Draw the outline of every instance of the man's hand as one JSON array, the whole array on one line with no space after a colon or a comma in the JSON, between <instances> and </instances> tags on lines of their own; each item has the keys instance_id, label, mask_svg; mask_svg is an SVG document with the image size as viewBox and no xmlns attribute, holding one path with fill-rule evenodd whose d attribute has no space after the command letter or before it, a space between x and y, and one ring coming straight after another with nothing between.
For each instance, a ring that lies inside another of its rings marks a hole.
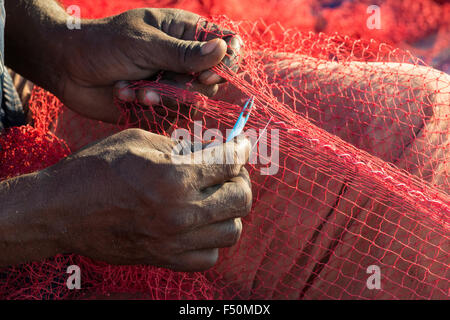
<instances>
[{"instance_id":1,"label":"man's hand","mask_svg":"<svg viewBox=\"0 0 450 320\"><path fill-rule=\"evenodd\" d=\"M218 257L218 248L231 246L239 239L242 227L241 220L251 209L252 197L250 179L243 163L214 164L211 157L217 158L221 145L198 151L203 157L203 163L195 164L189 162L195 153L184 155L173 154L177 141L138 129L129 129L104 139L70 156L54 166L44 170L39 175L44 186L50 179L56 187L49 191L52 199L60 202L46 211L48 223L61 233L58 235L61 251L77 253L114 264L148 264L186 271L204 270L214 265ZM246 163L250 150L250 143L246 138L224 144L226 153Z\"/></svg>"},{"instance_id":2,"label":"man's hand","mask_svg":"<svg viewBox=\"0 0 450 320\"><path fill-rule=\"evenodd\" d=\"M207 70L223 61L231 66L234 62L227 53L227 44L224 40L217 38L204 42L194 41L196 29L200 16L186 11L171 9L134 9L116 16L98 20L88 20L83 23L80 31L67 41L62 62L64 71L57 94L68 107L88 117L116 123L121 113L113 105L113 95L125 101L135 101L137 98L142 105L159 105L160 97L154 92L142 89L136 93L128 88L129 81L154 78L161 71L165 71L161 81L211 96L216 92L221 78L209 70ZM236 54L240 48L240 41L231 35L227 38L234 49L228 54ZM191 86L185 86L189 82ZM197 74L194 78L193 73Z\"/></svg>"},{"instance_id":3,"label":"man's hand","mask_svg":"<svg viewBox=\"0 0 450 320\"><path fill-rule=\"evenodd\" d=\"M223 79L209 69L221 62L235 70L239 59L242 43L238 36L226 31L224 39L219 39L212 33L207 34L204 42L194 41L197 26L200 16L186 11L173 9L139 9L131 10L115 16L102 19L82 20L81 30L69 30L66 25L68 14L53 0L5 0L7 16L5 52L7 65L28 79L53 93L71 109L87 117L113 123L118 121L121 114L114 102L114 97L127 101L136 100L145 105L154 106L160 103L160 97L154 92L143 88L137 92L127 89L131 81L146 80L153 80L164 71L160 81L210 96L214 95ZM171 101L163 101L165 105L171 107Z\"/></svg>"}]
</instances>

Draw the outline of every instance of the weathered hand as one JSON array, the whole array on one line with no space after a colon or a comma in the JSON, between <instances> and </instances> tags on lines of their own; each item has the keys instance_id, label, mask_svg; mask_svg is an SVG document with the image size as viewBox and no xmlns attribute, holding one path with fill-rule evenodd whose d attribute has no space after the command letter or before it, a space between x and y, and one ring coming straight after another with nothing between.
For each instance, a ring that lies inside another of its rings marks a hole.
<instances>
[{"instance_id":1,"label":"weathered hand","mask_svg":"<svg viewBox=\"0 0 450 320\"><path fill-rule=\"evenodd\" d=\"M192 153L189 144L187 155L185 145L184 154L174 153L176 141L138 129L129 129L102 140L68 157L56 165L45 170L41 176L64 180L58 183L60 187L54 197L63 199L63 212L55 215L57 219L51 225L58 224L60 230L65 230L62 242L65 251L77 253L114 264L148 264L167 267L177 270L191 271L204 270L214 265L218 257L218 248L231 246L239 239L242 227L240 218L246 215L251 208L252 198L250 179L244 167L250 153L250 142L245 138ZM225 146L225 154L234 161L221 164L211 161L219 155L221 146ZM202 153L203 161L197 164L191 163L191 157Z\"/></svg>"},{"instance_id":2,"label":"weathered hand","mask_svg":"<svg viewBox=\"0 0 450 320\"><path fill-rule=\"evenodd\" d=\"M208 34L207 42L194 41L197 23L200 17L190 12L172 9L134 9L115 16L97 20L85 20L79 31L72 30L64 45L63 70L56 92L57 96L70 108L84 116L109 122L117 122L121 113L114 105L114 96L125 101L138 99L141 104L154 105L160 103L160 96L144 88L137 92L127 89L130 81L150 79L165 70L162 81L210 96L214 95L222 79L209 69L222 61L230 67L235 67L241 44L240 39L232 34L226 37L227 42ZM190 87L185 86L189 81Z\"/></svg>"}]
</instances>

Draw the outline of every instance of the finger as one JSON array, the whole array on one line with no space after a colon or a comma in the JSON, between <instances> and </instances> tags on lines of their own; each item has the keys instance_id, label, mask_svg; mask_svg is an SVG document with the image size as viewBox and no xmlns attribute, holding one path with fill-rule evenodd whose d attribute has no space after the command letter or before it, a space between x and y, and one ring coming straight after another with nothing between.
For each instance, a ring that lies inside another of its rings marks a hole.
<instances>
[{"instance_id":1,"label":"finger","mask_svg":"<svg viewBox=\"0 0 450 320\"><path fill-rule=\"evenodd\" d=\"M133 96L125 100L120 99L127 103L123 106L128 109L128 120L132 123L138 123L148 129L150 129L149 124L159 125L166 131L174 121L181 120L185 120L194 117L197 107L190 104L185 104L184 102L165 95L161 95L158 90L153 89L150 85L147 87L139 87L133 86L127 82L121 80L121 88L125 88L133 91ZM185 90L199 93L211 97L218 91L218 85L207 86L195 81L193 77L189 75L178 74L169 72L165 72L163 78L157 82L162 83ZM135 106L133 102L139 103ZM122 83L127 83L123 86Z\"/></svg>"},{"instance_id":2,"label":"finger","mask_svg":"<svg viewBox=\"0 0 450 320\"><path fill-rule=\"evenodd\" d=\"M176 250L180 250L182 252L203 249L209 249L230 247L237 243L242 233L242 223L240 218L236 218L205 226L179 236L175 242Z\"/></svg>"},{"instance_id":3,"label":"finger","mask_svg":"<svg viewBox=\"0 0 450 320\"><path fill-rule=\"evenodd\" d=\"M202 72L198 77L199 81L204 84L207 85L211 85L220 83L224 81L224 79L218 75L218 74L211 70L209 70Z\"/></svg>"},{"instance_id":4,"label":"finger","mask_svg":"<svg viewBox=\"0 0 450 320\"><path fill-rule=\"evenodd\" d=\"M137 90L137 99L140 104L148 106L159 105L161 104L161 97L159 93L155 90L148 88L142 88Z\"/></svg>"},{"instance_id":5,"label":"finger","mask_svg":"<svg viewBox=\"0 0 450 320\"><path fill-rule=\"evenodd\" d=\"M227 52L225 56L221 62L226 66L233 72L236 72L239 68L239 64L242 59L243 54L242 50L243 46L243 40L238 36L233 34L223 38L227 43ZM201 83L209 85L213 84L217 84L225 82L225 79L222 78L213 71L211 70L207 70L200 73L198 78Z\"/></svg>"},{"instance_id":6,"label":"finger","mask_svg":"<svg viewBox=\"0 0 450 320\"><path fill-rule=\"evenodd\" d=\"M200 83L196 77L191 75L186 74L182 74L171 72L164 72L161 77L160 82L170 84L189 91L194 92L198 92L203 94L211 98L217 91L218 87L217 85L207 85Z\"/></svg>"},{"instance_id":7,"label":"finger","mask_svg":"<svg viewBox=\"0 0 450 320\"><path fill-rule=\"evenodd\" d=\"M156 114L163 118L167 119L174 120L178 117L183 117L188 118L191 110L190 106L184 104L180 101L164 95L162 97L156 90L149 88L142 88L137 91L137 99L140 104L148 107L153 109Z\"/></svg>"},{"instance_id":8,"label":"finger","mask_svg":"<svg viewBox=\"0 0 450 320\"><path fill-rule=\"evenodd\" d=\"M197 201L186 204L183 212L179 212L175 215L167 215L168 220L174 218L168 222L174 227L172 228L174 233L187 233L199 228L237 218L241 218L246 216L250 212L252 204L252 192L250 179L247 170L242 167L239 175L222 184L207 188L201 191ZM181 148L177 146L177 152Z\"/></svg>"},{"instance_id":9,"label":"finger","mask_svg":"<svg viewBox=\"0 0 450 320\"><path fill-rule=\"evenodd\" d=\"M119 99L125 102L131 102L135 101L136 97L135 91L131 87L131 83L127 81L119 81L115 83L113 90L113 95Z\"/></svg>"},{"instance_id":10,"label":"finger","mask_svg":"<svg viewBox=\"0 0 450 320\"><path fill-rule=\"evenodd\" d=\"M219 255L219 251L216 247L215 249L207 249L191 251L185 252L181 254L175 256L171 265L171 269L176 271L193 272L200 271L204 271L211 268L217 263Z\"/></svg>"},{"instance_id":11,"label":"finger","mask_svg":"<svg viewBox=\"0 0 450 320\"><path fill-rule=\"evenodd\" d=\"M196 39L197 27L198 24L202 18L198 14L180 9L166 8L158 8L160 9L150 9L153 13L153 15L157 14L159 22L155 24L159 25L162 31L171 36L179 39L186 40L199 40L201 39ZM205 39L204 42L211 39ZM156 25L154 24L150 23L151 25ZM158 12L156 14L155 10Z\"/></svg>"},{"instance_id":12,"label":"finger","mask_svg":"<svg viewBox=\"0 0 450 320\"><path fill-rule=\"evenodd\" d=\"M146 59L149 63L148 68L151 69L157 68L161 70L167 70L179 73L185 73L200 72L208 69L218 64L224 57L227 50L227 46L225 41L218 38L205 42L185 40L178 39L160 31L156 31L157 34L152 41L148 41L147 46L149 46L148 51L152 56Z\"/></svg>"},{"instance_id":13,"label":"finger","mask_svg":"<svg viewBox=\"0 0 450 320\"><path fill-rule=\"evenodd\" d=\"M158 91L149 86L138 89L136 94L137 100L141 105L150 106L158 106L158 105L166 107L172 110L178 111L179 105L187 106L186 110L190 110L190 104L180 100L164 95L161 96ZM210 86L206 86L197 82L193 82L192 84L188 85L166 81L159 83L164 83L174 87L177 87L183 90L199 93L209 97L213 97L219 89L217 85Z\"/></svg>"},{"instance_id":14,"label":"finger","mask_svg":"<svg viewBox=\"0 0 450 320\"><path fill-rule=\"evenodd\" d=\"M207 188L202 191L203 199L200 203L201 208L197 225L205 225L222 221L234 218L240 218L244 217L250 212L252 204L252 191L250 178L246 169L242 167L240 174L224 184Z\"/></svg>"},{"instance_id":15,"label":"finger","mask_svg":"<svg viewBox=\"0 0 450 320\"><path fill-rule=\"evenodd\" d=\"M227 53L225 57L223 58L222 62L234 72L236 72L239 66L239 62L241 61L243 54L242 49L243 51L243 42L241 38L237 35L232 35L225 38L224 39L228 45L227 49Z\"/></svg>"},{"instance_id":16,"label":"finger","mask_svg":"<svg viewBox=\"0 0 450 320\"><path fill-rule=\"evenodd\" d=\"M163 119L173 123L180 121L186 121L195 117L198 108L199 107L190 103L186 103L181 99L176 99L170 96L162 95L154 89L150 87L141 87L136 94L138 103L145 107L151 108L157 118ZM208 86L195 81L193 77L189 75L178 74L170 72L165 72L163 78L158 82L189 91L199 93L211 97L217 93L218 89L218 85Z\"/></svg>"},{"instance_id":17,"label":"finger","mask_svg":"<svg viewBox=\"0 0 450 320\"><path fill-rule=\"evenodd\" d=\"M164 23L162 30L169 35L179 39L186 40L209 41L213 39L220 38L227 43L227 51L226 55L221 61L235 72L237 70L236 65L232 62L238 61L237 57L241 56L241 50L243 46L243 42L241 38L232 31L220 28L219 26L206 20L200 16L191 12L177 9L159 9L170 23Z\"/></svg>"},{"instance_id":18,"label":"finger","mask_svg":"<svg viewBox=\"0 0 450 320\"><path fill-rule=\"evenodd\" d=\"M250 141L242 135L240 135L231 141L226 143L208 147L204 149L183 157L190 157L190 159L185 159L186 163L190 162L196 164L194 171L197 177L197 183L200 189L202 189L219 184L221 184L239 175L241 169L247 162L249 158L251 147Z\"/></svg>"},{"instance_id":19,"label":"finger","mask_svg":"<svg viewBox=\"0 0 450 320\"><path fill-rule=\"evenodd\" d=\"M162 78L158 83L166 84L183 90L200 93L209 97L214 96L218 90L218 85L205 85L195 80L192 76L184 74L178 74L170 72L165 72ZM139 103L147 106L162 105L170 109L177 110L180 103L183 104L183 101L178 101L163 95L162 98L157 92L149 87L142 87L137 92L137 98ZM191 108L188 105L186 109Z\"/></svg>"}]
</instances>

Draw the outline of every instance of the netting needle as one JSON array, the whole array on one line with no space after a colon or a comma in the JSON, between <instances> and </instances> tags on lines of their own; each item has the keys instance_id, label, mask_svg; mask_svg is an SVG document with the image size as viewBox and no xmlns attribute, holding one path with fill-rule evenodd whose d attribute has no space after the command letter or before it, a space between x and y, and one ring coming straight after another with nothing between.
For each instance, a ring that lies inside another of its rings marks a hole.
<instances>
[{"instance_id":1,"label":"netting needle","mask_svg":"<svg viewBox=\"0 0 450 320\"><path fill-rule=\"evenodd\" d=\"M238 136L242 131L249 118L251 111L252 108L254 104L254 98L253 96L247 100L235 124L226 141L227 142L231 141L234 137Z\"/></svg>"}]
</instances>

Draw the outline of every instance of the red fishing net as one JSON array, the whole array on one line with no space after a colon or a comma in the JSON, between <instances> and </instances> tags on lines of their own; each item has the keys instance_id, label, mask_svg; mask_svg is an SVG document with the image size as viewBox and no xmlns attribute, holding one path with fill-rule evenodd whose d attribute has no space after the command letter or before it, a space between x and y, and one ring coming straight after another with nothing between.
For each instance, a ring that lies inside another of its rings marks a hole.
<instances>
[{"instance_id":1,"label":"red fishing net","mask_svg":"<svg viewBox=\"0 0 450 320\"><path fill-rule=\"evenodd\" d=\"M138 127L169 136L177 129L184 129L196 138L207 129L218 129L223 134L232 127L245 100L250 96L255 96L255 106L245 129L255 144L248 168L252 178L254 199L252 211L244 220L242 238L236 246L222 250L218 264L212 270L202 273L182 273L146 266L112 266L75 255L62 255L44 261L3 269L0 274L0 296L4 298L43 299L77 298L94 294L135 293L154 299L270 298L291 299L379 299L448 298L450 285L450 193L449 168L450 76L427 65L407 52L357 34L355 27L334 34L303 32L304 29L325 28L323 20L334 12L327 8L320 19L309 10L328 1L185 1L158 2L159 7L177 6L204 14L225 13L234 19L214 15L209 20L240 35L246 45L236 73L221 64L214 70L228 81L212 99L159 82L142 81L131 85L135 89L149 87L160 93L163 101L178 101L174 104L143 108L138 102L117 105L124 112L121 125L111 125L85 119L64 107L51 95L38 88L34 90L30 106L34 121L33 125L9 130L1 136L0 176L4 178L40 169L50 165L89 142L130 127ZM156 6L154 1L80 1L74 1L93 17L112 14L137 6ZM446 28L449 7L430 1L414 1L431 12L422 24L432 29ZM82 273L82 290L68 290L66 268L73 264L80 266ZM368 268L374 265L381 270L381 289L368 289ZM415 26L390 37L387 42L411 39L426 31ZM197 34L200 39L212 33L221 37L221 31L201 22ZM262 14L256 3L271 9L270 15ZM357 4L343 4L342 12ZM386 1L386 9L395 7L392 1ZM395 1L406 6L411 1ZM434 14L439 8L445 15ZM262 146L264 141L269 146L266 151ZM367 8L365 1L358 4ZM182 111L188 105L189 112Z\"/></svg>"}]
</instances>

